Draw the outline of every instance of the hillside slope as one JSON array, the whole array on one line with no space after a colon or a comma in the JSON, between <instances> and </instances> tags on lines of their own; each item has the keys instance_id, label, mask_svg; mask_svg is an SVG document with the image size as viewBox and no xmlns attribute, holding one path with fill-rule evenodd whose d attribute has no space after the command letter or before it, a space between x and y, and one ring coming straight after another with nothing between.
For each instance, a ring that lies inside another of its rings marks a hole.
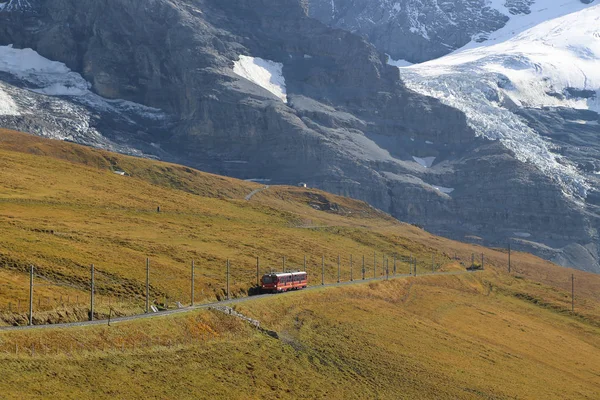
<instances>
[{"instance_id":1,"label":"hillside slope","mask_svg":"<svg viewBox=\"0 0 600 400\"><path fill-rule=\"evenodd\" d=\"M28 264L36 265L34 316L35 324L86 319L89 296L89 263L96 266L96 317L143 312L146 256L151 258L151 300L159 307L189 302L191 259L196 260L196 303L224 298L225 261L231 260L231 296L244 296L254 282L258 255L261 271L281 268L284 255L287 268L301 268L306 254L311 285L320 285L321 255L326 255L326 282L336 282L338 253L342 261L342 282L350 279L349 256L354 255L354 278L358 280L362 255L366 256L367 274L373 274L372 253L377 252L377 276L382 276L382 259L412 255L418 259L418 276L431 271L432 255L438 271L463 271L473 253L485 255L485 271L455 276L421 276L306 291L249 300L234 306L237 311L260 322L263 332L237 318L212 309L99 326L0 331L1 393L2 398L175 398L212 398L235 399L264 398L458 398L572 398L595 399L599 396L600 276L560 267L528 254L512 252L512 274L507 274L507 253L500 249L489 249L436 237L419 228L401 223L361 202L306 188L261 185L203 173L186 167L122 155L0 129L0 324L24 324L28 293ZM575 275L575 312L571 312L571 274ZM406 261L398 262L398 272L408 273Z\"/></svg>"},{"instance_id":2,"label":"hillside slope","mask_svg":"<svg viewBox=\"0 0 600 400\"><path fill-rule=\"evenodd\" d=\"M276 332L277 337L260 332L243 321L216 311L191 312L182 315L96 327L65 329L47 329L22 332L0 332L0 359L4 367L0 387L3 398L81 398L126 398L309 399L412 399L491 399L596 399L600 395L599 366L600 329L597 320L583 319L545 303L540 299L562 295L561 291L521 279L502 277L487 271L484 275L420 277L283 295L246 303L236 310L260 321L262 328Z\"/></svg>"},{"instance_id":3,"label":"hillside slope","mask_svg":"<svg viewBox=\"0 0 600 400\"><path fill-rule=\"evenodd\" d=\"M34 264L36 268L36 323L86 319L90 266L95 263L98 315L107 315L110 304L120 314L140 312L144 306L146 257L151 259L151 301L172 306L190 303L190 267L192 259L196 261L195 302L224 298L225 290L225 268L227 259L231 260L231 294L236 296L245 294L256 282L256 257L260 257L260 272L282 269L284 256L287 268L302 268L306 256L311 285L320 283L321 259L325 255L326 282L337 280L337 255L341 257L342 280L350 279L349 258L353 256L354 278L359 277L363 255L366 260L366 275L373 275L373 251L376 255L376 275L381 276L384 255L391 265L394 255L398 258L398 272L408 272L408 265L401 257L417 257L419 271L431 271L432 255L438 268L451 264L456 255L468 266L472 253L486 252L486 263L506 266L506 254L435 237L418 228L401 223L363 203L309 189L279 186L269 187L203 173L186 167L119 155L76 145L8 131L0 131L1 170L0 201L3 206L0 215L0 274L4 283L0 288L0 306L6 324L22 324L26 322L29 265ZM546 264L525 255L512 255L521 258L514 268L538 281L567 288L571 271ZM576 278L591 283L582 292L592 296L596 286L583 275ZM252 191L256 193L250 200L245 200ZM123 170L125 177L114 172ZM551 267L552 274L543 271Z\"/></svg>"}]
</instances>

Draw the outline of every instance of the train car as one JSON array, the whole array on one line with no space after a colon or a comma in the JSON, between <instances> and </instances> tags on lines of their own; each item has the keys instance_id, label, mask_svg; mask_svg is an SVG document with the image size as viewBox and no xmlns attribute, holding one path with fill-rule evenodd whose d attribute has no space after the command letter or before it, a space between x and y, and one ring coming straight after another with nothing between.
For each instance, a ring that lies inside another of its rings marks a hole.
<instances>
[{"instance_id":1,"label":"train car","mask_svg":"<svg viewBox=\"0 0 600 400\"><path fill-rule=\"evenodd\" d=\"M277 293L292 290L299 290L307 287L307 273L303 270L298 272L285 272L265 274L261 279L261 291L267 293Z\"/></svg>"}]
</instances>

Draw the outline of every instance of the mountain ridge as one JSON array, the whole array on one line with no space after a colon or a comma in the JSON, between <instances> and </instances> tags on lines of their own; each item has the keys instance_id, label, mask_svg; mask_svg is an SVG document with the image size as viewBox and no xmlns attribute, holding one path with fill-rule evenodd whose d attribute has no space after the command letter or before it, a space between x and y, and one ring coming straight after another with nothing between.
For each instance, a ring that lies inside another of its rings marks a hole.
<instances>
[{"instance_id":1,"label":"mountain ridge","mask_svg":"<svg viewBox=\"0 0 600 400\"><path fill-rule=\"evenodd\" d=\"M233 2L210 0L153 1L143 6L131 0L110 3L60 0L37 0L28 2L33 8L21 11L0 11L0 45L14 44L9 54L30 47L45 59L64 62L63 74L77 73L81 80L81 93L69 93L78 86L61 85L64 76L54 75L56 85L45 86L32 74L24 76L14 69L3 72L0 88L25 114L0 116L2 125L42 135L185 164L207 171L242 178L294 185L302 181L310 186L364 200L402 220L423 226L433 232L460 239L479 237L482 243L501 246L514 239L514 244L547 256L558 259L569 245L575 245L577 254L589 254L582 247L594 244L594 218L565 197L560 187L535 167L517 158L514 152L501 143L477 136L464 113L408 88L395 67L387 65L388 58L363 39L351 33L330 28L306 16L310 3L288 0L275 8L271 0ZM244 56L251 61L256 74L271 73L264 65L281 65L280 87L286 86L286 103L258 81L237 74L235 68ZM594 250L589 265L564 256L563 264L600 271ZM514 232L531 234L530 241L514 236Z\"/></svg>"}]
</instances>

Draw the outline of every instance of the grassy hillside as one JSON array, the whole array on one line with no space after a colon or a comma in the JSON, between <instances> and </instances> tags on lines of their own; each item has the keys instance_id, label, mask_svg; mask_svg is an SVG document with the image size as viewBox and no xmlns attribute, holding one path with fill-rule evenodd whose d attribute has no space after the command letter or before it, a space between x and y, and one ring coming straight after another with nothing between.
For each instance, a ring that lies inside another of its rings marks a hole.
<instances>
[{"instance_id":1,"label":"grassy hillside","mask_svg":"<svg viewBox=\"0 0 600 400\"><path fill-rule=\"evenodd\" d=\"M25 323L29 277L27 272L30 264L36 267L35 316L37 323L74 320L86 318L90 268L93 263L96 269L97 313L105 316L111 306L119 315L142 312L145 287L145 259L150 258L151 300L173 306L177 302L190 303L191 260L196 262L196 302L213 301L224 296L226 259L231 260L231 293L235 296L243 295L256 281L256 257L260 257L260 271L281 270L284 256L287 268L300 268L306 255L312 285L320 283L321 257L325 256L327 282L337 281L337 256L341 257L342 281L350 278L350 255L354 261L354 276L358 277L363 255L366 261L367 276L373 276L373 252L377 258L377 276L382 273L383 258L416 256L420 272L431 270L432 254L438 267L452 262L455 254L467 265L472 253L485 252L488 264L506 268L506 254L435 237L420 229L401 223L363 203L314 190L279 186L260 191L248 201L244 198L262 185L207 174L181 166L119 155L72 144L1 130L0 143L0 324ZM567 290L571 271L551 265L531 256L515 254L512 261L520 275ZM586 303L586 299L599 299L599 281L575 271L580 298L578 310L596 314L595 303ZM398 271L408 273L408 264L398 262ZM549 299L566 307L564 298ZM127 172L128 176L115 175L116 170Z\"/></svg>"},{"instance_id":2,"label":"grassy hillside","mask_svg":"<svg viewBox=\"0 0 600 400\"><path fill-rule=\"evenodd\" d=\"M242 297L255 282L256 257L260 257L260 272L281 268L285 255L287 268L301 267L305 255L312 285L320 284L321 256L326 256L326 282L337 281L337 255L341 256L342 280L350 280L349 259L352 254L357 279L364 254L368 276L373 276L373 252L377 258L376 275L381 275L383 257L417 256L419 274L430 271L433 255L437 270L463 270L473 254L485 253L486 270L470 275L413 277L334 288L325 288L258 299L236 305L235 310L260 321L262 329L277 332L277 339L236 318L211 309L94 327L0 332L0 398L213 398L234 399L265 398L335 398L580 399L600 398L600 276L559 267L527 254L513 253L513 273L506 273L507 253L440 238L387 216L363 203L313 190L291 187L270 187L245 200L248 194L264 186L194 171L180 166L124 156L0 129L0 324L25 324L28 293L28 265L35 265L35 323L83 320L87 314L89 266L95 263L97 291L96 310L100 318L111 308L118 314L139 313L143 310L146 256L151 259L151 298L158 303L189 303L191 259L196 260L196 302L207 302L224 297L226 259L232 260L231 294ZM576 275L576 311L571 313L571 274ZM408 273L407 263L398 261L398 272Z\"/></svg>"},{"instance_id":3,"label":"grassy hillside","mask_svg":"<svg viewBox=\"0 0 600 400\"><path fill-rule=\"evenodd\" d=\"M405 278L349 287L319 289L251 301L235 307L238 311L260 320L263 327L277 332L277 339L259 331L239 319L214 311L201 311L107 326L0 333L0 358L4 368L0 381L2 398L17 399L27 392L28 398L171 398L274 399L278 398L389 399L543 399L597 399L600 394L600 331L598 325L515 297L511 286L527 291L532 282L506 277L500 285L492 283L496 278L491 271L476 275Z\"/></svg>"}]
</instances>

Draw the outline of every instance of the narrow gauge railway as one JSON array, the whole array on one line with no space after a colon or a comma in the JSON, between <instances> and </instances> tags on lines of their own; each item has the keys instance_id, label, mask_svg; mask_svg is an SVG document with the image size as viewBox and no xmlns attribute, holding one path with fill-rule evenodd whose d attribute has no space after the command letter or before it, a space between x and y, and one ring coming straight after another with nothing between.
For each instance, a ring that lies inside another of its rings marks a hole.
<instances>
[{"instance_id":1,"label":"narrow gauge railway","mask_svg":"<svg viewBox=\"0 0 600 400\"><path fill-rule=\"evenodd\" d=\"M266 293L276 293L285 292L291 290L297 290L307 288L307 272L303 271L297 272L282 272L265 274L261 279L261 292Z\"/></svg>"}]
</instances>

